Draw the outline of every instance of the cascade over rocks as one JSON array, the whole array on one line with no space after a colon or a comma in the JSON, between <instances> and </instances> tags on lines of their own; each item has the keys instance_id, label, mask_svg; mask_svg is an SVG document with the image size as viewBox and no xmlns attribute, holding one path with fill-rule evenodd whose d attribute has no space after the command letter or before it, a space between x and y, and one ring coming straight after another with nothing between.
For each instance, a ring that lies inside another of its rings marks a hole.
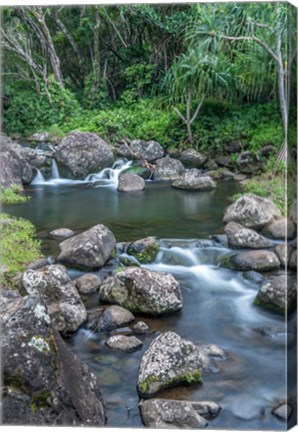
<instances>
[{"instance_id":1,"label":"cascade over rocks","mask_svg":"<svg viewBox=\"0 0 298 432\"><path fill-rule=\"evenodd\" d=\"M153 174L153 179L156 180L174 180L176 179L185 172L185 169L183 165L179 160L166 156L166 157L159 159L156 161L156 165Z\"/></svg>"},{"instance_id":2,"label":"cascade over rocks","mask_svg":"<svg viewBox=\"0 0 298 432\"><path fill-rule=\"evenodd\" d=\"M125 308L134 313L144 313L152 315L160 315L180 310L183 305L182 296L179 283L171 274L165 273L158 273L147 269L136 267L130 267L120 271L113 277L109 277L103 284L100 289L100 300L104 302L117 304Z\"/></svg>"},{"instance_id":3,"label":"cascade over rocks","mask_svg":"<svg viewBox=\"0 0 298 432\"><path fill-rule=\"evenodd\" d=\"M38 296L32 295L21 297L15 292L2 290L0 307L2 367L3 374L2 411L2 424L15 425L105 426L105 413L98 380L94 374L70 350L57 331L52 326L50 317L44 304Z\"/></svg>"},{"instance_id":4,"label":"cascade over rocks","mask_svg":"<svg viewBox=\"0 0 298 432\"><path fill-rule=\"evenodd\" d=\"M118 186L118 190L124 192L129 192L140 191L144 189L145 187L145 183L144 179L140 176L136 174L132 173L125 173L120 176Z\"/></svg>"},{"instance_id":5,"label":"cascade over rocks","mask_svg":"<svg viewBox=\"0 0 298 432\"><path fill-rule=\"evenodd\" d=\"M57 259L61 262L77 268L92 269L101 268L111 257L116 247L116 240L112 232L104 225L96 225L88 230L72 237L59 244L60 249L61 251Z\"/></svg>"},{"instance_id":6,"label":"cascade over rocks","mask_svg":"<svg viewBox=\"0 0 298 432\"><path fill-rule=\"evenodd\" d=\"M277 207L271 200L264 198L258 196L250 193L243 195L237 199L237 201L231 205L225 210L224 219L223 219L225 223L232 222L238 223L247 228L257 229L261 229L267 224L273 221L281 216L281 212Z\"/></svg>"},{"instance_id":7,"label":"cascade over rocks","mask_svg":"<svg viewBox=\"0 0 298 432\"><path fill-rule=\"evenodd\" d=\"M179 179L177 179L172 185L173 188L183 189L193 191L210 191L216 187L215 183L210 176L201 174L202 173L198 170L194 168L184 173Z\"/></svg>"},{"instance_id":8,"label":"cascade over rocks","mask_svg":"<svg viewBox=\"0 0 298 432\"><path fill-rule=\"evenodd\" d=\"M94 133L74 131L68 134L59 144L56 148L55 157L61 166L68 171L71 176L76 179L84 179L88 174L100 171L104 168L112 166L113 162L113 155L111 147L104 140Z\"/></svg>"},{"instance_id":9,"label":"cascade over rocks","mask_svg":"<svg viewBox=\"0 0 298 432\"><path fill-rule=\"evenodd\" d=\"M25 271L22 277L22 283L28 294L39 295L45 302L54 327L59 331L65 333L74 332L86 321L87 313L84 305L81 300L74 283L70 278L65 267L60 265L50 265L38 270L29 269Z\"/></svg>"},{"instance_id":10,"label":"cascade over rocks","mask_svg":"<svg viewBox=\"0 0 298 432\"><path fill-rule=\"evenodd\" d=\"M273 246L272 242L268 239L259 234L255 231L251 229L243 227L243 226L234 222L229 222L225 228L225 232L227 236L228 242L228 246L236 248L244 248L261 249Z\"/></svg>"},{"instance_id":11,"label":"cascade over rocks","mask_svg":"<svg viewBox=\"0 0 298 432\"><path fill-rule=\"evenodd\" d=\"M205 162L207 161L207 157L203 155L194 149L190 148L181 152L179 159L183 164L186 168L198 168L202 167Z\"/></svg>"}]
</instances>

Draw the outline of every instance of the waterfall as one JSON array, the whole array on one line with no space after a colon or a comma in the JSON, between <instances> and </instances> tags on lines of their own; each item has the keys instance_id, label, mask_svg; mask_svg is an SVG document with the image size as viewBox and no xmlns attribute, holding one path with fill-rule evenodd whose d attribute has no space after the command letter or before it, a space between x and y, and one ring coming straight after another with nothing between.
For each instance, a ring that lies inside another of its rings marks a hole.
<instances>
[{"instance_id":1,"label":"waterfall","mask_svg":"<svg viewBox=\"0 0 298 432\"><path fill-rule=\"evenodd\" d=\"M52 161L51 172L51 179L60 179L59 169L58 168L56 160L53 157Z\"/></svg>"},{"instance_id":2,"label":"waterfall","mask_svg":"<svg viewBox=\"0 0 298 432\"><path fill-rule=\"evenodd\" d=\"M37 184L43 184L45 183L45 179L43 175L40 171L40 170L36 168L36 175L31 183L32 185Z\"/></svg>"}]
</instances>

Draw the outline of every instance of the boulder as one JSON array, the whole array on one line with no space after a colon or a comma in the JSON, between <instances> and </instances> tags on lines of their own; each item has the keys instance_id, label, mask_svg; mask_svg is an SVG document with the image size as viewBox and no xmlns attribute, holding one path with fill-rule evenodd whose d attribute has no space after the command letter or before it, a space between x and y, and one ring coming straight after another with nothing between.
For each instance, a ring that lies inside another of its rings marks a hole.
<instances>
[{"instance_id":1,"label":"boulder","mask_svg":"<svg viewBox=\"0 0 298 432\"><path fill-rule=\"evenodd\" d=\"M250 151L245 151L240 154L237 159L237 164L239 172L243 174L252 174L260 169L261 165L260 161L257 155L254 153Z\"/></svg>"},{"instance_id":2,"label":"boulder","mask_svg":"<svg viewBox=\"0 0 298 432\"><path fill-rule=\"evenodd\" d=\"M186 171L184 175L175 181L171 186L175 188L188 190L193 191L209 191L215 188L216 186L215 182L213 181L211 177L206 175L202 175L199 170L195 169L190 169L192 170Z\"/></svg>"},{"instance_id":3,"label":"boulder","mask_svg":"<svg viewBox=\"0 0 298 432\"><path fill-rule=\"evenodd\" d=\"M211 159L207 160L204 164L204 168L206 168L208 170L216 170L218 169L218 165L215 161L214 159Z\"/></svg>"},{"instance_id":4,"label":"boulder","mask_svg":"<svg viewBox=\"0 0 298 432\"><path fill-rule=\"evenodd\" d=\"M160 428L165 429L195 429L207 427L208 423L195 409L195 402L163 399L150 399L148 400L142 400L139 405L143 421L146 427L158 429Z\"/></svg>"},{"instance_id":5,"label":"boulder","mask_svg":"<svg viewBox=\"0 0 298 432\"><path fill-rule=\"evenodd\" d=\"M29 269L24 272L22 278L22 284L28 294L39 295L45 302L54 327L59 331L65 333L74 332L86 321L87 313L85 308L76 289L75 284L69 277L65 267L58 265L50 265L38 270Z\"/></svg>"},{"instance_id":6,"label":"boulder","mask_svg":"<svg viewBox=\"0 0 298 432\"><path fill-rule=\"evenodd\" d=\"M191 342L182 338L177 334L173 332L166 332L156 337L150 345L143 355L140 366L138 378L137 387L140 396L144 398L149 398L159 393L166 388L182 384L191 384L201 382L201 370L203 363L199 348Z\"/></svg>"},{"instance_id":7,"label":"boulder","mask_svg":"<svg viewBox=\"0 0 298 432\"><path fill-rule=\"evenodd\" d=\"M75 280L77 291L81 294L86 295L94 293L98 291L102 283L102 281L100 277L94 274L90 273L91 274L85 274L77 279Z\"/></svg>"},{"instance_id":8,"label":"boulder","mask_svg":"<svg viewBox=\"0 0 298 432\"><path fill-rule=\"evenodd\" d=\"M242 149L242 145L240 141L236 140L235 141L231 141L230 143L226 145L226 151L230 154L236 153L240 153Z\"/></svg>"},{"instance_id":9,"label":"boulder","mask_svg":"<svg viewBox=\"0 0 298 432\"><path fill-rule=\"evenodd\" d=\"M80 179L84 179L88 174L100 171L101 170L106 167L112 166L113 162L113 155L111 147L104 140L94 133L74 131L68 134L59 144L56 148L55 157L62 168L66 169L73 178Z\"/></svg>"},{"instance_id":10,"label":"boulder","mask_svg":"<svg viewBox=\"0 0 298 432\"><path fill-rule=\"evenodd\" d=\"M246 228L239 224L234 222L229 222L225 228L225 232L227 236L228 242L229 247L240 248L261 249L269 247L272 247L272 242L256 232L252 229Z\"/></svg>"},{"instance_id":11,"label":"boulder","mask_svg":"<svg viewBox=\"0 0 298 432\"><path fill-rule=\"evenodd\" d=\"M142 341L141 341L137 338L134 336L118 335L114 335L116 336L111 336L106 342L106 344L109 348L122 351L127 352L127 353L135 351L143 345Z\"/></svg>"},{"instance_id":12,"label":"boulder","mask_svg":"<svg viewBox=\"0 0 298 432\"><path fill-rule=\"evenodd\" d=\"M220 157L216 157L215 160L216 164L220 167L228 168L233 169L234 167L232 160L230 156L218 156Z\"/></svg>"},{"instance_id":13,"label":"boulder","mask_svg":"<svg viewBox=\"0 0 298 432\"><path fill-rule=\"evenodd\" d=\"M288 265L289 261L293 248L287 243L282 243L275 247L275 251L280 260L282 266L285 267Z\"/></svg>"},{"instance_id":14,"label":"boulder","mask_svg":"<svg viewBox=\"0 0 298 432\"><path fill-rule=\"evenodd\" d=\"M134 313L144 313L152 315L160 315L180 310L183 305L182 295L179 282L170 274L166 273L158 273L147 269L136 267L130 267L120 271L113 277L108 278L101 287L100 292L100 297L101 301L120 305Z\"/></svg>"},{"instance_id":15,"label":"boulder","mask_svg":"<svg viewBox=\"0 0 298 432\"><path fill-rule=\"evenodd\" d=\"M120 176L118 186L118 190L124 192L129 192L140 191L144 189L145 187L145 183L144 179L140 176L136 174L132 173L125 173Z\"/></svg>"},{"instance_id":16,"label":"boulder","mask_svg":"<svg viewBox=\"0 0 298 432\"><path fill-rule=\"evenodd\" d=\"M51 236L58 239L66 239L75 235L74 231L70 230L72 229L64 228L59 228L50 232L50 236Z\"/></svg>"},{"instance_id":17,"label":"boulder","mask_svg":"<svg viewBox=\"0 0 298 432\"><path fill-rule=\"evenodd\" d=\"M89 269L95 269L103 267L104 265L111 257L116 248L116 240L113 234L106 226L99 224L85 231L66 240L59 244L60 250L61 251L57 259L59 261L71 266L78 268Z\"/></svg>"},{"instance_id":18,"label":"boulder","mask_svg":"<svg viewBox=\"0 0 298 432\"><path fill-rule=\"evenodd\" d=\"M295 200L290 208L289 213L289 218L297 227L297 200Z\"/></svg>"},{"instance_id":19,"label":"boulder","mask_svg":"<svg viewBox=\"0 0 298 432\"><path fill-rule=\"evenodd\" d=\"M263 158L267 158L271 156L276 153L276 149L275 147L271 145L268 145L263 147L258 151L257 156Z\"/></svg>"},{"instance_id":20,"label":"boulder","mask_svg":"<svg viewBox=\"0 0 298 432\"><path fill-rule=\"evenodd\" d=\"M135 257L141 263L149 263L154 261L157 255L160 248L158 243L155 237L148 237L143 239L138 240L129 244L127 248L127 253Z\"/></svg>"},{"instance_id":21,"label":"boulder","mask_svg":"<svg viewBox=\"0 0 298 432\"><path fill-rule=\"evenodd\" d=\"M253 251L246 251L240 252L234 255L229 254L222 257L221 262L221 266L237 270L246 271L251 270L259 272L277 270L280 266L280 262L278 257L273 251L263 250L257 250Z\"/></svg>"},{"instance_id":22,"label":"boulder","mask_svg":"<svg viewBox=\"0 0 298 432\"><path fill-rule=\"evenodd\" d=\"M289 267L292 269L296 270L297 268L297 250L294 250L291 255L290 258L289 263Z\"/></svg>"},{"instance_id":23,"label":"boulder","mask_svg":"<svg viewBox=\"0 0 298 432\"><path fill-rule=\"evenodd\" d=\"M15 184L23 188L21 169L19 162L8 152L0 152L0 164L1 168L0 175L0 186L5 189L10 187Z\"/></svg>"},{"instance_id":24,"label":"boulder","mask_svg":"<svg viewBox=\"0 0 298 432\"><path fill-rule=\"evenodd\" d=\"M1 339L2 397L2 423L7 425L64 426L105 426L105 413L98 380L94 374L70 350L57 332L52 326L50 317L44 304L38 296L30 295L20 298L15 292L7 291L2 291L1 296L0 314L1 326Z\"/></svg>"},{"instance_id":25,"label":"boulder","mask_svg":"<svg viewBox=\"0 0 298 432\"><path fill-rule=\"evenodd\" d=\"M183 165L179 160L167 156L165 157L156 161L156 165L153 174L153 179L162 181L169 180L174 180L176 179L185 172L185 169Z\"/></svg>"},{"instance_id":26,"label":"boulder","mask_svg":"<svg viewBox=\"0 0 298 432\"><path fill-rule=\"evenodd\" d=\"M190 148L185 150L181 153L179 158L180 160L186 168L199 168L203 166L207 159L207 157L203 155L194 149Z\"/></svg>"},{"instance_id":27,"label":"boulder","mask_svg":"<svg viewBox=\"0 0 298 432\"><path fill-rule=\"evenodd\" d=\"M284 218L280 218L268 224L264 229L264 231L267 235L267 233L275 239L292 239L294 236L296 231L296 227L292 221L288 219Z\"/></svg>"},{"instance_id":28,"label":"boulder","mask_svg":"<svg viewBox=\"0 0 298 432\"><path fill-rule=\"evenodd\" d=\"M254 305L270 310L274 312L283 314L290 311L295 307L296 303L297 294L296 290L297 290L296 278L285 274L269 277L263 284L260 288L258 293L254 301Z\"/></svg>"},{"instance_id":29,"label":"boulder","mask_svg":"<svg viewBox=\"0 0 298 432\"><path fill-rule=\"evenodd\" d=\"M3 176L6 181L9 176L8 173L12 172L13 177L20 180L14 182L17 184L22 184L20 183L28 184L34 179L35 173L31 165L29 164L24 156L25 149L18 144L12 141L8 138L1 135L0 139L1 161L1 172L4 168L4 174L1 174L0 180ZM12 183L6 186L3 181L2 187L9 187Z\"/></svg>"},{"instance_id":30,"label":"boulder","mask_svg":"<svg viewBox=\"0 0 298 432\"><path fill-rule=\"evenodd\" d=\"M97 310L92 313L88 316L89 325L87 326L94 331L110 331L117 328L121 328L135 319L133 314L128 310L122 307L117 305L109 306L103 309Z\"/></svg>"},{"instance_id":31,"label":"boulder","mask_svg":"<svg viewBox=\"0 0 298 432\"><path fill-rule=\"evenodd\" d=\"M225 223L232 222L232 221L238 223L247 228L257 229L261 229L267 224L273 221L281 216L281 212L277 207L271 200L264 198L258 196L250 193L241 196L231 205L226 209L223 219Z\"/></svg>"},{"instance_id":32,"label":"boulder","mask_svg":"<svg viewBox=\"0 0 298 432\"><path fill-rule=\"evenodd\" d=\"M153 162L157 160L158 159L163 158L164 154L164 151L159 143L155 141L149 141L135 140L131 142L130 149L132 153L133 158L139 158L143 160L145 160L149 162Z\"/></svg>"},{"instance_id":33,"label":"boulder","mask_svg":"<svg viewBox=\"0 0 298 432\"><path fill-rule=\"evenodd\" d=\"M280 420L284 421L285 422L289 419L293 411L293 409L290 405L286 403L283 403L281 404L272 410L272 414Z\"/></svg>"}]
</instances>

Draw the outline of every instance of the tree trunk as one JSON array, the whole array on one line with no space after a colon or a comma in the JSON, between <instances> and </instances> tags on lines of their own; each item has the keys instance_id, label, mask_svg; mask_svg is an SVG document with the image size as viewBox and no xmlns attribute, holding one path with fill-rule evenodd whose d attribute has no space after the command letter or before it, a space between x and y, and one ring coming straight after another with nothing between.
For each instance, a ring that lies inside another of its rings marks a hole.
<instances>
[{"instance_id":1,"label":"tree trunk","mask_svg":"<svg viewBox=\"0 0 298 432\"><path fill-rule=\"evenodd\" d=\"M98 8L98 6L95 6L95 16L94 37L94 60L93 64L95 80L95 87L98 87L100 80L101 71L100 68L100 55L99 38L100 20L100 16Z\"/></svg>"},{"instance_id":2,"label":"tree trunk","mask_svg":"<svg viewBox=\"0 0 298 432\"><path fill-rule=\"evenodd\" d=\"M191 101L192 103L191 91L188 92L188 93L186 109L186 124L188 136L188 141L191 143L193 143L193 137L191 123Z\"/></svg>"}]
</instances>

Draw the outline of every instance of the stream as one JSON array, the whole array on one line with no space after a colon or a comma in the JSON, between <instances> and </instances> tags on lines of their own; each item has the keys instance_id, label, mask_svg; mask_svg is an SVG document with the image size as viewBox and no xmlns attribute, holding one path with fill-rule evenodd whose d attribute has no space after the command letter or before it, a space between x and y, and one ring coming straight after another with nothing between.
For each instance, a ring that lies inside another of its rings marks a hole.
<instances>
[{"instance_id":1,"label":"stream","mask_svg":"<svg viewBox=\"0 0 298 432\"><path fill-rule=\"evenodd\" d=\"M130 164L124 161L115 164L114 168L90 175L83 181L61 179L58 168L53 166L50 180L44 179L38 173L32 184L26 187L26 193L31 199L26 205L5 206L4 210L15 216L21 216L30 220L36 227L45 255L57 255L58 241L49 237L49 232L62 226L72 229L77 233L101 223L107 225L113 232L118 242L126 242L154 235L158 238L161 248L155 262L143 266L152 270L172 273L181 284L184 306L180 312L158 318L137 316L137 320L146 321L152 332L148 335L140 336L144 343L141 349L133 353L127 354L110 350L105 344L107 333L95 334L83 328L67 341L73 350L99 378L107 411L108 427L143 427L138 407L139 400L136 389L138 369L142 355L158 332L173 331L195 343L217 344L227 352L227 359L218 361L216 371L203 374L203 383L192 386L182 386L166 390L158 396L183 400L210 400L220 403L222 409L218 417L209 422L209 429L253 429L264 430L281 429L285 425L271 415L271 409L279 401L286 397L286 377L284 373L286 361L284 332L270 338L259 334L256 329L262 327L284 327L284 318L253 306L253 302L258 290L258 285L246 279L242 273L218 267L220 257L230 251L209 239L211 235L223 232L223 211L230 203L230 197L239 191L239 185L233 181L218 181L218 187L212 192L189 192L171 188L170 183L147 181L144 191L133 193L119 193L116 188L119 174ZM69 274L73 279L83 273L69 268Z\"/></svg>"}]
</instances>

